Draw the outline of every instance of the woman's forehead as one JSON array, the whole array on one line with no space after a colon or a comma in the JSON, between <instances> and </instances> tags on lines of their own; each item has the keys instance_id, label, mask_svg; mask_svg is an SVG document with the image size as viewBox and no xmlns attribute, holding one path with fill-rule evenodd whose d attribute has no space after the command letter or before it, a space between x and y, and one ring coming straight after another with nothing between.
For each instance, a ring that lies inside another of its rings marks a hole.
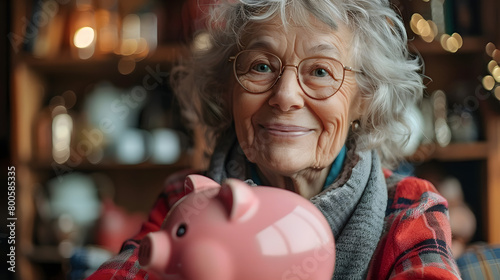
<instances>
[{"instance_id":1,"label":"woman's forehead","mask_svg":"<svg viewBox=\"0 0 500 280\"><path fill-rule=\"evenodd\" d=\"M351 36L347 29L341 26L337 29L330 28L326 24L318 23L314 24L316 28L304 27L303 26L291 25L285 28L280 21L273 20L273 21L261 23L253 23L251 31L246 33L242 41L243 49L261 49L271 51L285 51L289 49L293 49L293 51L300 51L310 55L325 54L336 56L345 51L346 47L350 44Z\"/></svg>"}]
</instances>

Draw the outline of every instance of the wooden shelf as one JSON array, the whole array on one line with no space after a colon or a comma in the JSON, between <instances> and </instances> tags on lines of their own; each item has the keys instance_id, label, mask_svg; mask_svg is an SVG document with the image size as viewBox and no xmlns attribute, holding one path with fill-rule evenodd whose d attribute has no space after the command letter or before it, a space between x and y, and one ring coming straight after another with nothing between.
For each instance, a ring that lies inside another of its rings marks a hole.
<instances>
[{"instance_id":1,"label":"wooden shelf","mask_svg":"<svg viewBox=\"0 0 500 280\"><path fill-rule=\"evenodd\" d=\"M35 170L44 172L54 170L63 170L68 169L82 171L121 171L119 170L128 171L139 171L137 172L148 170L162 170L166 171L171 170L176 170L190 167L190 158L186 155L182 155L177 162L170 164L159 164L147 161L142 163L134 164L124 164L110 161L94 164L84 161L78 164L73 165L68 163L69 164L58 164L54 162L46 163L42 163L35 161L31 161L27 164Z\"/></svg>"},{"instance_id":2,"label":"wooden shelf","mask_svg":"<svg viewBox=\"0 0 500 280\"><path fill-rule=\"evenodd\" d=\"M60 253L58 248L57 246L45 245L41 245L39 246L34 246L33 249L26 253L27 257L32 261L38 263L51 263L58 264L62 263L65 259Z\"/></svg>"},{"instance_id":3,"label":"wooden shelf","mask_svg":"<svg viewBox=\"0 0 500 280\"><path fill-rule=\"evenodd\" d=\"M123 56L113 54L97 55L91 58L84 60L75 58L68 52L64 52L54 58L37 58L27 53L21 54L13 63L18 63L22 62L26 64L37 72L49 75L66 75L83 74L98 75L114 73L118 73L117 68L118 63ZM180 58L187 57L189 50L187 46L179 44L173 44L169 45L164 45L160 47L143 59L136 58L137 64L136 68L150 64L163 64L170 65L174 63Z\"/></svg>"},{"instance_id":4,"label":"wooden shelf","mask_svg":"<svg viewBox=\"0 0 500 280\"><path fill-rule=\"evenodd\" d=\"M461 161L482 160L486 160L488 156L488 143L484 141L482 142L458 143L452 143L445 147L442 147L435 143L429 144L424 144L420 146L414 154L407 159L411 162L421 162L428 161L434 159L442 161Z\"/></svg>"}]
</instances>

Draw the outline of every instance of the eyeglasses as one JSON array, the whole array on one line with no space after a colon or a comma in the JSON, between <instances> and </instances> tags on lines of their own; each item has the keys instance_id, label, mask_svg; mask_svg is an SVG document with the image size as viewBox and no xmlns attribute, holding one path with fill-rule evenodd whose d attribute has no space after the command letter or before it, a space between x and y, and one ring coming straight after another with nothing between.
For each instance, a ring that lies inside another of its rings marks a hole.
<instances>
[{"instance_id":1,"label":"eyeglasses","mask_svg":"<svg viewBox=\"0 0 500 280\"><path fill-rule=\"evenodd\" d=\"M284 65L279 57L269 52L254 50L244 50L233 56L230 57L228 61L233 62L233 68L235 76L238 82L246 91L256 94L263 93L269 90L275 85L282 75L287 66L293 67L297 70L296 74L299 85L309 98L320 100L328 98L334 95L341 87L343 83L345 75L345 71L351 71L357 73L363 73L363 72L344 65L339 61L333 58L320 56L306 58L300 61L298 65L288 64Z\"/></svg>"}]
</instances>

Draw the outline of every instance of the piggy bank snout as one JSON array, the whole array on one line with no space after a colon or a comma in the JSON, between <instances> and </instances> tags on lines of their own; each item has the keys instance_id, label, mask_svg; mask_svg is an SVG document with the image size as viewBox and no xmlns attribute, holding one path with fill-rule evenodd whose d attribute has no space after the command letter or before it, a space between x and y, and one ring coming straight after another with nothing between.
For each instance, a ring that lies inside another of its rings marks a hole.
<instances>
[{"instance_id":1,"label":"piggy bank snout","mask_svg":"<svg viewBox=\"0 0 500 280\"><path fill-rule=\"evenodd\" d=\"M139 264L145 268L159 272L164 272L168 265L170 259L171 251L171 247L170 240L168 236L165 231L161 231L150 233L143 238L140 245L139 252Z\"/></svg>"}]
</instances>

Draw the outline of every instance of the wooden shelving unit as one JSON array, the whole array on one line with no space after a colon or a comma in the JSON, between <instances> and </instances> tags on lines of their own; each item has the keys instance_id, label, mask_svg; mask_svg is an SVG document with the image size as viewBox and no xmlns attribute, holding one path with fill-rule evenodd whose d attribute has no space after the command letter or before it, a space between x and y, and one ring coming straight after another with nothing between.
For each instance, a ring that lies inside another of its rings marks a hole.
<instances>
[{"instance_id":1,"label":"wooden shelving unit","mask_svg":"<svg viewBox=\"0 0 500 280\"><path fill-rule=\"evenodd\" d=\"M132 73L124 75L118 71L118 65L123 56L112 53L97 54L88 59L76 59L67 48L62 48L56 57L38 58L22 49L22 45L18 45L11 58L11 85L12 131L11 135L12 151L12 164L16 167L17 185L18 216L17 233L17 254L16 265L20 268L16 274L17 280L66 279L66 271L68 259L61 255L56 244L41 244L37 239L38 213L39 209L35 201L35 194L45 187L45 182L57 176L57 170L87 174L105 174L116 188L114 195L115 204L132 213L147 213L157 197L167 176L176 171L192 167L200 167L201 156L197 154L199 145L194 139L194 146L183 152L178 160L171 164L159 164L149 161L136 164L126 164L107 158L97 164L93 164L84 159L75 164L57 164L48 160L40 160L37 156L36 135L34 127L40 111L46 105L46 100L52 96L61 94L65 89L74 90L79 98L85 98L85 86L103 80L107 80L116 85L125 88L143 84L144 77L158 70L162 72L162 81L155 81L153 76L150 82L158 82L168 86L168 78L165 74L177 61L189 55L190 49L184 41L159 41L159 45L145 57L129 57L135 60L135 68ZM10 0L12 18L12 33L19 35L25 34L22 19L31 19L32 6L40 3L26 0L17 1ZM148 1L137 0L119 4L128 7L121 13L130 13ZM69 10L75 1L67 1L58 8ZM75 113L80 115L79 108L75 108Z\"/></svg>"},{"instance_id":2,"label":"wooden shelving unit","mask_svg":"<svg viewBox=\"0 0 500 280\"><path fill-rule=\"evenodd\" d=\"M25 63L32 69L37 72L41 72L45 75L51 75L80 74L95 74L107 73L108 75L116 71L118 62L123 56L112 54L102 55L85 60L75 59L68 51L54 58L37 58L29 54L23 53L15 58L15 62L21 62ZM146 57L141 59L137 59L137 68L149 64L161 64L165 66L171 66L173 62L177 60L181 57L186 57L189 53L189 48L181 44L170 44L166 45L162 45L151 54Z\"/></svg>"},{"instance_id":3,"label":"wooden shelving unit","mask_svg":"<svg viewBox=\"0 0 500 280\"><path fill-rule=\"evenodd\" d=\"M451 53L443 49L438 39L429 44L417 36L410 41L411 47L423 57L426 69L426 73L432 81L428 85L427 91L429 94L436 90L444 90L450 102L458 102L457 106L468 106L467 99L460 90L466 91L479 106L473 110L480 123L480 130L482 134L477 142L457 143L451 143L443 148L436 143L421 145L414 155L407 159L411 162L415 162L419 165L431 161L446 164L452 163L456 166L462 163L467 166L471 163L479 165L479 169L484 169L483 174L473 179L477 182L475 186L469 186L479 193L481 198L477 204L482 205L482 209L476 209L482 213L476 213L483 219L479 222L484 226L480 229L484 234L481 239L491 244L500 244L500 206L498 202L500 198L500 173L497 169L500 165L500 114L497 106L491 106L491 103L500 102L491 94L482 93L478 98L477 92L482 89L481 79L487 72L488 57L485 51L486 44L493 41L499 49L500 45L500 6L498 1L492 0L483 0L473 4L479 6L479 17L481 34L469 36L463 36L463 46L455 53ZM430 5L427 3L415 2L411 5ZM475 88L466 88L472 84Z\"/></svg>"},{"instance_id":4,"label":"wooden shelving unit","mask_svg":"<svg viewBox=\"0 0 500 280\"><path fill-rule=\"evenodd\" d=\"M415 153L408 160L413 161L411 162L427 161L435 159L435 160L448 161L459 161L482 160L486 160L489 155L489 148L488 143L484 141L479 142L463 143L452 143L444 147L442 147L435 143L421 145Z\"/></svg>"}]
</instances>

